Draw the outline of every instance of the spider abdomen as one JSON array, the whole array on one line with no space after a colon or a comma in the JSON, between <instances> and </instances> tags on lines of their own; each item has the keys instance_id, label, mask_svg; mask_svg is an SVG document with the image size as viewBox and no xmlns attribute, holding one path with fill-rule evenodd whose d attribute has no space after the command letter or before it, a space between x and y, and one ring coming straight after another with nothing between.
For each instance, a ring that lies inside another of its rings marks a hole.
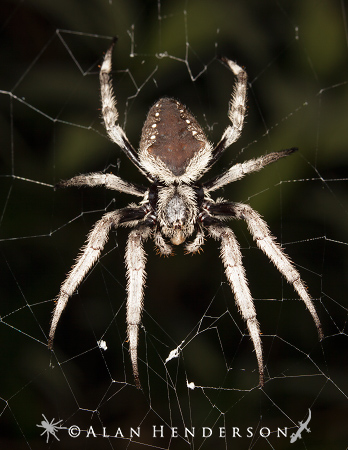
<instances>
[{"instance_id":1,"label":"spider abdomen","mask_svg":"<svg viewBox=\"0 0 348 450\"><path fill-rule=\"evenodd\" d=\"M161 179L165 173L168 180L168 175L173 179L187 181L185 176L189 171L190 163L198 156L209 152L209 157L204 159L204 168L210 157L211 147L202 129L196 120L183 104L176 100L171 98L162 98L152 106L143 127L140 145L140 150L139 157L144 167L149 170Z\"/></svg>"}]
</instances>

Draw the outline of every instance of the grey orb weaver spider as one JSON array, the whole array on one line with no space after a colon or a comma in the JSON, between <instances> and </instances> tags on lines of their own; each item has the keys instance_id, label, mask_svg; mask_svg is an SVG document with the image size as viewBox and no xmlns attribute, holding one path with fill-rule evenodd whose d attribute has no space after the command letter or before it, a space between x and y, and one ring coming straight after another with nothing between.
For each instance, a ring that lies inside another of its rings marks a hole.
<instances>
[{"instance_id":1,"label":"grey orb weaver spider","mask_svg":"<svg viewBox=\"0 0 348 450\"><path fill-rule=\"evenodd\" d=\"M110 229L124 226L131 227L126 247L125 260L127 271L127 331L130 355L136 387L140 388L138 364L138 336L143 306L143 291L146 274L145 269L146 255L143 244L151 237L160 253L167 256L172 254L172 245L185 245L186 253L195 253L201 249L205 234L220 242L221 256L226 275L240 312L246 323L255 350L258 366L260 387L264 384L263 357L259 325L253 300L248 286L239 245L233 232L224 222L228 219L241 219L246 221L249 230L257 245L293 287L307 307L316 325L320 340L323 336L320 321L312 301L298 271L271 234L265 221L249 205L245 204L211 199L211 193L294 152L296 148L286 149L233 165L220 175L204 183L197 182L222 155L225 150L239 138L243 125L246 106L247 74L238 64L226 58L220 58L237 78L229 105L228 116L230 122L216 147L210 143L196 120L183 104L173 98L161 98L151 107L143 127L138 152L134 149L118 122L118 115L111 77L111 63L114 40L105 55L100 71L102 114L107 133L111 140L118 145L150 183L150 187L139 187L110 173L92 173L79 175L58 184L63 187L78 186L100 186L142 198L138 204L108 212L94 225L80 254L61 287L52 318L48 344L52 348L56 329L61 315L69 299L98 259L108 239Z\"/></svg>"}]
</instances>

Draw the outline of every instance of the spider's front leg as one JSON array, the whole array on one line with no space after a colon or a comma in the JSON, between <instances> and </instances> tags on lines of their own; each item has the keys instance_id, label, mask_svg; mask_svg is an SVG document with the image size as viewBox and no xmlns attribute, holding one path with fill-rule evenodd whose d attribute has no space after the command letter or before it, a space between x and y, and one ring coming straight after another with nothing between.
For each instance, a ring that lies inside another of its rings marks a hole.
<instances>
[{"instance_id":1,"label":"spider's front leg","mask_svg":"<svg viewBox=\"0 0 348 450\"><path fill-rule=\"evenodd\" d=\"M295 268L291 260L283 251L270 232L267 224L256 211L252 209L249 205L237 203L233 207L235 217L246 221L250 232L257 245L273 263L279 271L293 287L307 307L314 321L317 328L318 334L320 341L323 337L323 335L321 323L312 300L308 293L305 285L301 278L299 273Z\"/></svg>"},{"instance_id":2,"label":"spider's front leg","mask_svg":"<svg viewBox=\"0 0 348 450\"><path fill-rule=\"evenodd\" d=\"M257 358L259 373L259 381L261 388L264 384L263 356L259 324L256 317L256 312L252 297L248 286L244 268L242 264L242 257L238 243L232 230L226 226L222 224L217 220L212 219L213 224L207 226L209 233L213 238L221 241L221 257L225 268L225 272L241 314L246 322L253 344ZM205 220L207 225L208 219Z\"/></svg>"},{"instance_id":3,"label":"spider's front leg","mask_svg":"<svg viewBox=\"0 0 348 450\"><path fill-rule=\"evenodd\" d=\"M143 308L143 297L144 285L146 277L145 265L146 261L146 254L143 247L143 242L151 235L151 227L143 225L133 230L129 233L125 257L127 272L127 289L128 293L127 304L127 331L128 335L130 356L132 364L133 372L137 388L141 388L139 378L137 349L138 347L138 333L141 320L141 316Z\"/></svg>"},{"instance_id":4,"label":"spider's front leg","mask_svg":"<svg viewBox=\"0 0 348 450\"><path fill-rule=\"evenodd\" d=\"M130 207L106 213L94 226L89 235L85 245L82 249L81 253L61 287L54 311L49 332L48 347L52 350L54 337L59 320L64 309L69 299L76 290L99 257L108 239L109 233L112 226L116 228L122 223L136 221L142 219L148 211L143 206L135 208Z\"/></svg>"},{"instance_id":5,"label":"spider's front leg","mask_svg":"<svg viewBox=\"0 0 348 450\"><path fill-rule=\"evenodd\" d=\"M210 214L219 216L232 217L239 219L245 220L248 226L250 232L257 245L272 262L279 271L293 287L297 292L311 314L317 328L319 339L321 340L323 336L321 323L312 300L308 293L304 283L289 257L283 251L270 232L267 224L256 211L246 204L239 203L221 202L217 203L207 202L206 207Z\"/></svg>"}]
</instances>

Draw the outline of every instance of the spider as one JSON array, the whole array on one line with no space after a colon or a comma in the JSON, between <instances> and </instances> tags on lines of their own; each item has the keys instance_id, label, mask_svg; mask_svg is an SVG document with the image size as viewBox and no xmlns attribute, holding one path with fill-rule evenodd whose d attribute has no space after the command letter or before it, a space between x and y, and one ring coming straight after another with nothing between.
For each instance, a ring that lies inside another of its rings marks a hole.
<instances>
[{"instance_id":1,"label":"spider","mask_svg":"<svg viewBox=\"0 0 348 450\"><path fill-rule=\"evenodd\" d=\"M44 419L41 423L40 425L35 425L44 429L44 431L39 435L42 436L46 433L46 443L48 443L50 433L53 437L55 437L59 442L59 439L56 434L58 430L64 428L58 425L63 421L61 420L54 422L55 420L54 418L50 423L46 418L43 413L42 415Z\"/></svg>"},{"instance_id":2,"label":"spider","mask_svg":"<svg viewBox=\"0 0 348 450\"><path fill-rule=\"evenodd\" d=\"M225 150L239 138L242 130L246 107L247 74L239 65L224 57L220 58L237 78L229 104L228 115L230 122L216 147L209 142L198 122L182 103L172 98L161 98L150 108L143 127L138 152L133 148L124 131L118 123L118 113L112 87L111 70L112 51L116 40L115 38L106 53L100 69L100 78L102 114L108 136L118 145L150 183L148 188L137 186L111 173L92 173L79 175L57 184L62 187L79 186L99 186L140 197L138 204L105 213L94 225L81 252L62 285L54 310L49 334L48 347L52 348L55 331L61 315L69 299L100 256L112 227L126 226L131 228L126 245L125 258L127 277L127 332L131 362L136 386L140 388L137 351L139 327L142 314L146 256L143 244L147 239L152 238L160 254L167 256L172 254L172 245L184 244L186 253L194 253L199 251L204 242L205 234L220 242L221 256L227 278L239 310L246 323L256 353L260 387L264 385L263 357L260 330L252 297L248 286L239 245L233 232L224 222L228 219L241 219L245 221L255 242L297 292L311 314L318 330L319 338L323 337L320 321L312 301L297 270L271 234L265 221L249 205L211 198L210 193L253 172L259 171L267 165L291 154L298 149L292 148L267 154L263 156L233 165L220 175L204 183L197 182L222 155Z\"/></svg>"}]
</instances>

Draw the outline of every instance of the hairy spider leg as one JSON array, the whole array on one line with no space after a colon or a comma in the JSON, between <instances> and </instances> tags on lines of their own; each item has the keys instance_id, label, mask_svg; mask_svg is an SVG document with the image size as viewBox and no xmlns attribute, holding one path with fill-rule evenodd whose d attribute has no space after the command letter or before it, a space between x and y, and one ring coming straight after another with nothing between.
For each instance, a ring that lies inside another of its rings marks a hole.
<instances>
[{"instance_id":1,"label":"hairy spider leg","mask_svg":"<svg viewBox=\"0 0 348 450\"><path fill-rule=\"evenodd\" d=\"M260 328L256 316L256 312L253 300L248 286L239 245L232 230L228 227L218 223L208 226L208 230L211 237L221 242L221 256L225 269L225 273L235 298L239 311L246 322L249 333L253 343L257 359L259 372L259 380L260 386L264 386L264 378L263 359L262 346L260 336Z\"/></svg>"},{"instance_id":2,"label":"hairy spider leg","mask_svg":"<svg viewBox=\"0 0 348 450\"><path fill-rule=\"evenodd\" d=\"M148 172L144 169L139 160L137 153L129 141L124 131L119 124L117 124L119 114L116 107L116 99L114 95L111 76L112 64L112 53L116 39L115 37L112 43L106 52L100 71L100 81L102 104L102 114L104 121L106 130L111 140L119 146L138 169L147 179L153 182L154 180Z\"/></svg>"},{"instance_id":3,"label":"hairy spider leg","mask_svg":"<svg viewBox=\"0 0 348 450\"><path fill-rule=\"evenodd\" d=\"M231 145L238 140L241 134L244 122L246 108L247 86L247 75L243 68L242 68L233 61L225 57L220 58L237 77L237 81L233 89L229 105L228 116L231 122L231 124L226 129L221 139L212 152L212 156L211 165L213 165L221 156L224 151Z\"/></svg>"},{"instance_id":4,"label":"hairy spider leg","mask_svg":"<svg viewBox=\"0 0 348 450\"><path fill-rule=\"evenodd\" d=\"M142 225L132 230L129 234L125 255L125 259L127 270L127 290L128 294L127 301L127 329L130 355L135 381L137 388L141 387L139 378L138 361L138 338L139 328L143 307L144 287L146 276L145 266L146 262L146 254L143 247L144 240L147 240L151 233L151 227Z\"/></svg>"},{"instance_id":5,"label":"hairy spider leg","mask_svg":"<svg viewBox=\"0 0 348 450\"><path fill-rule=\"evenodd\" d=\"M273 152L257 158L248 160L242 163L238 163L233 165L223 173L208 181L203 183L203 187L206 192L211 192L216 190L228 184L238 180L242 178L246 175L250 173L256 172L262 170L266 166L277 161L281 158L285 157L297 151L297 148L291 148L280 151Z\"/></svg>"},{"instance_id":6,"label":"hairy spider leg","mask_svg":"<svg viewBox=\"0 0 348 450\"><path fill-rule=\"evenodd\" d=\"M111 227L117 228L120 225L140 220L146 215L147 211L142 205L141 207L133 208L130 207L110 212L104 215L94 226L88 236L86 243L82 249L75 263L61 287L60 291L53 314L49 335L48 344L49 348L52 349L56 329L62 313L65 308L68 301L98 259L107 241Z\"/></svg>"}]
</instances>

